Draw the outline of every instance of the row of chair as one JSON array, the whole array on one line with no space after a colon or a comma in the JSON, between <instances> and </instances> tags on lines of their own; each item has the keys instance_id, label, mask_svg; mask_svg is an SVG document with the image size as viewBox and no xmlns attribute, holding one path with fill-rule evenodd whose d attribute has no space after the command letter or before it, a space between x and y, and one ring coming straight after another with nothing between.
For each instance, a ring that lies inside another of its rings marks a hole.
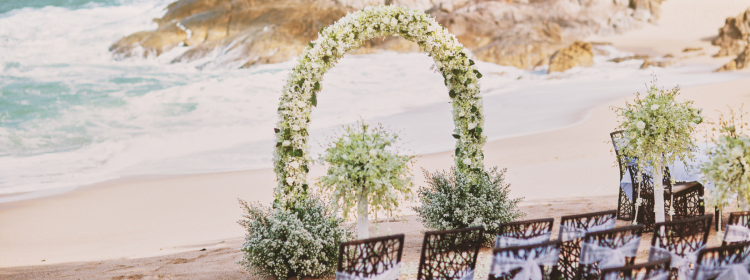
<instances>
[{"instance_id":1,"label":"row of chair","mask_svg":"<svg viewBox=\"0 0 750 280\"><path fill-rule=\"evenodd\" d=\"M708 279L730 270L747 273L750 250L750 240L743 239L749 231L750 212L732 213L727 229L727 237L722 247L705 249L712 220L712 215L656 224L648 263L635 265L634 261L644 228L640 225L614 228L616 210L562 217L557 241L550 241L553 224L553 218L514 222L501 225L495 245L489 280L532 279ZM481 238L484 233L483 226L447 231L434 231L425 233L419 264L417 279L443 279L472 280ZM404 235L391 236L341 243L336 280L372 279L385 280L397 280L403 248ZM689 269L691 265L695 268L693 274Z\"/></svg>"}]
</instances>

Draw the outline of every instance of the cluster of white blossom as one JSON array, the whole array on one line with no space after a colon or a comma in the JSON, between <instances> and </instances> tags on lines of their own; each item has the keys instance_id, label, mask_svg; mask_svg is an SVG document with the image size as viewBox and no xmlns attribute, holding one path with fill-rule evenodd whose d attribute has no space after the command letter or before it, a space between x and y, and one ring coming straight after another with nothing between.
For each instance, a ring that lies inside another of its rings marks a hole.
<instances>
[{"instance_id":1,"label":"cluster of white blossom","mask_svg":"<svg viewBox=\"0 0 750 280\"><path fill-rule=\"evenodd\" d=\"M656 161L670 163L680 159L685 162L695 156L691 153L696 149L695 141L692 135L696 128L702 121L701 110L692 107L693 101L675 102L675 96L679 95L679 87L667 90L656 87L655 82L649 87L649 91L642 100L639 93L634 103L626 103L625 108L614 108L622 119L619 127L624 130L625 142L621 148L623 153L630 158L636 160L638 166L652 166Z\"/></svg>"},{"instance_id":2,"label":"cluster of white blossom","mask_svg":"<svg viewBox=\"0 0 750 280\"><path fill-rule=\"evenodd\" d=\"M246 241L240 249L244 255L239 263L248 271L255 275L270 276L280 279L286 279L295 276L299 279L304 277L323 278L333 275L336 269L339 244L351 240L353 235L350 229L344 226L344 220L336 215L316 196L312 195L298 203L297 207L305 211L296 211L280 208L268 208L256 203L252 205L240 200L245 212L245 220L238 222L247 229Z\"/></svg>"},{"instance_id":3,"label":"cluster of white blossom","mask_svg":"<svg viewBox=\"0 0 750 280\"><path fill-rule=\"evenodd\" d=\"M746 136L733 137L725 136L718 140L716 146L708 152L710 157L710 161L703 163L701 169L703 177L714 184L713 189L709 189L708 202L710 206L727 207L732 197L737 194L747 201L750 201L750 139Z\"/></svg>"},{"instance_id":4,"label":"cluster of white blossom","mask_svg":"<svg viewBox=\"0 0 750 280\"><path fill-rule=\"evenodd\" d=\"M412 208L419 216L420 221L428 228L440 230L447 230L482 225L485 229L483 244L492 248L501 224L513 221L525 215L516 208L520 198L512 199L508 198L510 185L504 181L506 170L499 170L495 167L488 172L483 171L475 177L459 172L454 168L447 172L425 173L428 187L421 187L418 192L422 204Z\"/></svg>"},{"instance_id":5,"label":"cluster of white blossom","mask_svg":"<svg viewBox=\"0 0 750 280\"><path fill-rule=\"evenodd\" d=\"M409 163L411 156L401 155L387 149L399 138L396 134L387 131L381 126L372 128L363 121L355 125L344 127L345 133L338 139L330 144L325 153L321 158L321 162L328 165L327 175L320 178L320 184L322 188L331 192L331 198L337 209L342 209L345 218L356 209L360 195L366 197L370 212L384 211L392 215L394 211L399 211L399 204L404 201L411 201L413 196L411 188L413 184L410 178Z\"/></svg>"},{"instance_id":6,"label":"cluster of white blossom","mask_svg":"<svg viewBox=\"0 0 750 280\"><path fill-rule=\"evenodd\" d=\"M317 105L317 94L320 90L322 77L347 51L358 47L366 40L387 36L399 36L416 43L434 59L436 66L442 73L452 101L455 126L453 137L457 139L455 154L456 166L463 172L478 174L483 168L483 158L482 147L486 140L482 133L484 119L478 79L482 77L470 57L468 50L464 49L457 39L431 17L420 11L394 6L371 6L362 10L349 14L332 25L320 31L319 37L304 50L286 81L280 102L278 125L276 129L277 146L274 157L275 170L278 182L276 207L294 208L295 201L307 195L307 185L306 181L308 157L307 130L312 107Z\"/></svg>"}]
</instances>

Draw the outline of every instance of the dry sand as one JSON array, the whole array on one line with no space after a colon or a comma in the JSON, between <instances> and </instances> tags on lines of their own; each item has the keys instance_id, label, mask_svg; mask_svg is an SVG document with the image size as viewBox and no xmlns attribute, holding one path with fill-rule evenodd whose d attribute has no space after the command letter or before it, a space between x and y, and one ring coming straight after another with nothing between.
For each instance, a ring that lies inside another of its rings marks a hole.
<instances>
[{"instance_id":1,"label":"dry sand","mask_svg":"<svg viewBox=\"0 0 750 280\"><path fill-rule=\"evenodd\" d=\"M234 263L241 257L237 249L243 242L243 230L236 222L242 216L237 199L256 201L269 205L275 184L272 169L160 178L139 178L102 183L57 196L0 204L0 278L27 279L222 279L253 278ZM618 125L610 106L623 106L625 99L617 99L593 108L588 119L579 125L554 131L490 142L485 146L486 166L507 167L512 197L526 197L521 209L529 214L527 218L553 217L615 208L618 179L617 169L608 134ZM601 38L613 42L616 47L646 50L663 54L688 47L703 46L710 49L702 39L714 35L726 16L734 16L750 5L749 1L721 1L687 1L665 1L663 18L658 25L624 35ZM728 82L684 88L681 98L693 100L711 119L716 117L715 110L750 102L750 78ZM391 227L393 232L407 233L405 261L416 262L419 253L422 227L411 214L404 222L383 224ZM418 185L423 185L420 168L432 171L446 169L452 165L451 154L447 152L425 155L417 159L414 168ZM726 59L714 59L707 56L682 62L722 65ZM641 258L651 236L643 236ZM683 30L688 24L701 27L689 32ZM324 171L317 166L311 173L311 178ZM708 10L717 10L709 15L701 16Z\"/></svg>"}]
</instances>

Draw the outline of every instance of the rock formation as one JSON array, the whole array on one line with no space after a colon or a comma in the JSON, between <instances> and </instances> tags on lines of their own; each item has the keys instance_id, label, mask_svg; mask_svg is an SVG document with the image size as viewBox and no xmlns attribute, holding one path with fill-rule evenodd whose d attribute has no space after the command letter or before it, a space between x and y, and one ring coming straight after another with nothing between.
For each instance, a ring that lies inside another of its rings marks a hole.
<instances>
[{"instance_id":1,"label":"rock formation","mask_svg":"<svg viewBox=\"0 0 750 280\"><path fill-rule=\"evenodd\" d=\"M675 64L676 62L675 60L671 59L655 60L645 59L643 64L640 67L640 69L645 69L649 67L659 67L663 68L671 66Z\"/></svg>"},{"instance_id":2,"label":"rock formation","mask_svg":"<svg viewBox=\"0 0 750 280\"><path fill-rule=\"evenodd\" d=\"M750 8L736 17L730 17L725 20L725 25L719 29L719 36L711 42L712 44L720 47L719 52L715 55L716 57L731 56L737 55L743 52L746 47L750 39Z\"/></svg>"},{"instance_id":3,"label":"rock formation","mask_svg":"<svg viewBox=\"0 0 750 280\"><path fill-rule=\"evenodd\" d=\"M606 34L620 32L634 28L657 17L660 0L436 0L180 0L169 5L164 16L154 21L159 24L157 30L137 32L121 39L110 47L115 58L158 56L178 46L188 46L189 50L175 58L173 62L207 61L199 67L246 67L257 64L282 62L296 57L311 40L315 39L319 30L351 12L369 5L392 4L423 10L436 17L437 21L448 28L480 60L526 69L547 64L553 53L590 34ZM372 40L355 52L367 53L384 49L406 52L419 51L419 47L398 37Z\"/></svg>"},{"instance_id":4,"label":"rock formation","mask_svg":"<svg viewBox=\"0 0 750 280\"><path fill-rule=\"evenodd\" d=\"M557 72L563 72L574 67L582 66L583 67L588 67L593 65L593 58L594 54L590 43L585 43L578 41L568 47L561 49L553 54L550 60L548 73Z\"/></svg>"},{"instance_id":5,"label":"rock formation","mask_svg":"<svg viewBox=\"0 0 750 280\"><path fill-rule=\"evenodd\" d=\"M733 60L716 70L717 72L735 70L747 68L750 64L750 46L748 46Z\"/></svg>"}]
</instances>

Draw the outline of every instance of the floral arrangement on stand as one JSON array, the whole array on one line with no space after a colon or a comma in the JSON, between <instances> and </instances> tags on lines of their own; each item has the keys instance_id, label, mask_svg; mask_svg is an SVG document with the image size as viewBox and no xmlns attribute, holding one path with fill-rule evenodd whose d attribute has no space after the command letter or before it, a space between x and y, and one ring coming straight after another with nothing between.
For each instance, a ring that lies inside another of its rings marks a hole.
<instances>
[{"instance_id":1,"label":"floral arrangement on stand","mask_svg":"<svg viewBox=\"0 0 750 280\"><path fill-rule=\"evenodd\" d=\"M738 115L730 108L729 118L722 114L718 123L720 136L714 140L716 146L707 151L710 160L701 164L701 173L705 179L714 185L709 190L707 201L709 205L723 208L728 207L733 197L737 195L740 208L744 211L750 210L748 204L750 200L750 138L744 132L745 123L743 119L746 114L740 107Z\"/></svg>"},{"instance_id":2,"label":"floral arrangement on stand","mask_svg":"<svg viewBox=\"0 0 750 280\"><path fill-rule=\"evenodd\" d=\"M663 190L664 167L668 164L679 160L684 162L687 167L687 161L695 158L692 152L697 148L692 135L696 131L696 126L702 122L701 110L693 107L693 101L678 102L674 98L679 95L679 86L670 89L658 88L655 76L648 88L648 91L642 99L640 93L636 93L636 98L632 104L628 102L624 108L614 108L615 112L622 118L619 127L623 132L626 139L622 149L625 156L635 160L639 168L637 179L641 178L644 167L652 172L654 185L654 210L657 222L664 222L664 203ZM634 217L638 217L638 209L644 199L639 196L640 191L636 191L636 212ZM668 215L674 215L674 208L670 207ZM638 223L636 218L633 223Z\"/></svg>"},{"instance_id":3,"label":"floral arrangement on stand","mask_svg":"<svg viewBox=\"0 0 750 280\"><path fill-rule=\"evenodd\" d=\"M435 68L442 72L453 107L453 116L455 127L453 136L456 140L455 163L459 170L468 174L479 174L483 167L483 154L481 149L486 140L482 132L484 119L478 79L482 77L469 53L446 28L439 25L434 18L421 11L394 6L371 6L362 10L349 14L332 25L321 30L318 39L310 43L300 56L291 74L287 77L278 109L279 117L276 133L276 149L274 155L274 165L278 183L274 207L295 208L298 201L306 196L308 192L307 174L309 161L307 141L309 136L307 129L312 108L317 105L317 94L321 89L322 76L348 51L357 48L366 40L387 36L399 36L416 43L435 60Z\"/></svg>"},{"instance_id":4,"label":"floral arrangement on stand","mask_svg":"<svg viewBox=\"0 0 750 280\"><path fill-rule=\"evenodd\" d=\"M358 223L358 239L369 238L368 227L368 214L380 211L386 212L390 216L399 211L398 207L402 201L412 201L412 184L409 163L413 156L400 155L394 151L388 150L398 138L397 134L388 131L381 126L372 127L361 121L353 126L344 126L345 134L331 143L320 159L322 163L328 165L327 175L319 178L319 183L323 190L329 191L336 210L341 209L345 219L354 209L356 204L356 212Z\"/></svg>"}]
</instances>

